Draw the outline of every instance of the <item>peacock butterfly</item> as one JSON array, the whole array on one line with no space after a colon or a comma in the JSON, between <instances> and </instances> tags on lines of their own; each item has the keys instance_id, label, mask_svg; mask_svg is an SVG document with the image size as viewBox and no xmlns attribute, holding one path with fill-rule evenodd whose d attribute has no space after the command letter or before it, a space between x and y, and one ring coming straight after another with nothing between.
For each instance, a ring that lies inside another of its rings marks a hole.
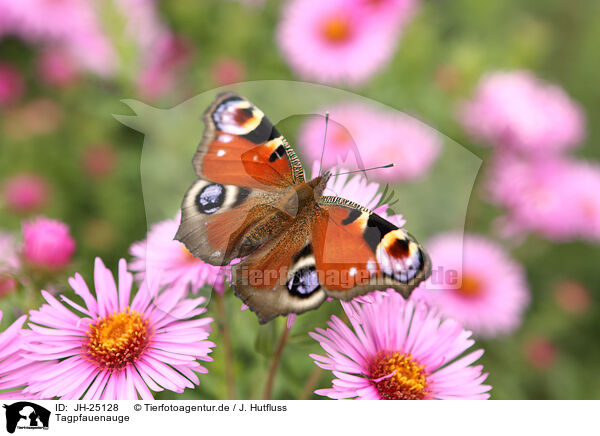
<instances>
[{"instance_id":1,"label":"peacock butterfly","mask_svg":"<svg viewBox=\"0 0 600 436\"><path fill-rule=\"evenodd\" d=\"M349 200L323 194L330 172L306 182L301 163L293 149L263 113L248 100L235 93L220 93L204 114L205 132L192 162L198 178L187 191L182 202L181 223L175 238L183 243L193 255L212 265L228 265L235 259L242 259L232 267L232 287L244 303L257 314L260 323L265 323L279 315L304 312L316 308L329 297L347 301L377 289L393 288L407 298L415 287L431 274L431 262L426 252L411 235L369 210Z\"/></svg>"}]
</instances>

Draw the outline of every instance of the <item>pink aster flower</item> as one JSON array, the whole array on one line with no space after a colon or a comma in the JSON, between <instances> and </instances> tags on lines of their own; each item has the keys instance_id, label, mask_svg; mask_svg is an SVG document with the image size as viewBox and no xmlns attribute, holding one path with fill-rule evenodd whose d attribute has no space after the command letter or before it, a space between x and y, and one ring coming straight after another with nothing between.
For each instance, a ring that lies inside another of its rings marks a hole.
<instances>
[{"instance_id":1,"label":"pink aster flower","mask_svg":"<svg viewBox=\"0 0 600 436\"><path fill-rule=\"evenodd\" d=\"M418 0L352 0L349 2L354 4L361 10L363 14L367 16L381 26L389 25L396 28L405 26L410 19L412 18L418 7Z\"/></svg>"},{"instance_id":2,"label":"pink aster flower","mask_svg":"<svg viewBox=\"0 0 600 436\"><path fill-rule=\"evenodd\" d=\"M35 174L21 173L11 177L4 182L3 187L3 195L5 204L11 211L19 213L28 213L39 210L47 203L50 195L50 188L48 183L42 176Z\"/></svg>"},{"instance_id":3,"label":"pink aster flower","mask_svg":"<svg viewBox=\"0 0 600 436\"><path fill-rule=\"evenodd\" d=\"M507 213L503 220L502 229L507 235L533 232L551 240L562 241L578 239L600 240L600 198L597 194L600 189L600 165L556 157L541 159L520 159L514 156L501 155L494 163L488 176L488 189L491 201L506 208Z\"/></svg>"},{"instance_id":4,"label":"pink aster flower","mask_svg":"<svg viewBox=\"0 0 600 436\"><path fill-rule=\"evenodd\" d=\"M23 257L28 264L34 267L51 270L56 270L65 268L70 262L76 247L75 241L70 234L69 227L61 221L49 219L44 217L40 217L33 220L23 223Z\"/></svg>"},{"instance_id":5,"label":"pink aster flower","mask_svg":"<svg viewBox=\"0 0 600 436\"><path fill-rule=\"evenodd\" d=\"M283 55L294 71L303 79L316 80L327 83L346 83L354 85L364 82L387 63L396 49L399 31L403 27L381 26L353 2L342 0L321 1L317 0L291 0L284 5L282 17L277 29L277 40Z\"/></svg>"},{"instance_id":6,"label":"pink aster flower","mask_svg":"<svg viewBox=\"0 0 600 436\"><path fill-rule=\"evenodd\" d=\"M235 58L223 57L218 59L217 59L211 68L211 74L213 82L220 86L231 84L243 81L246 76L246 69L244 64L239 60Z\"/></svg>"},{"instance_id":7,"label":"pink aster flower","mask_svg":"<svg viewBox=\"0 0 600 436\"><path fill-rule=\"evenodd\" d=\"M146 288L146 282L132 298L133 276L128 272L125 260L120 261L117 282L100 259L96 259L94 276L95 296L90 292L86 283L78 273L68 281L71 287L83 300L83 306L62 295L64 305L47 292L41 292L47 302L39 310L30 312L30 333L24 346L27 359L43 361L58 359L59 363L49 370L33 375L26 392L34 392L46 397L58 397L62 399L153 399L152 393L166 389L179 393L200 383L197 374L209 372L198 362L213 360L208 356L214 344L208 341L211 318L197 318L207 310L198 306L205 302L205 298L183 299L183 289L166 292Z\"/></svg>"},{"instance_id":8,"label":"pink aster flower","mask_svg":"<svg viewBox=\"0 0 600 436\"><path fill-rule=\"evenodd\" d=\"M440 136L432 129L423 123L403 113L371 107L365 104L351 103L322 109L321 113L329 112L330 116L325 148L324 165L329 168L341 161L346 166L353 165L356 169L371 167L393 163L394 167L374 171L368 175L374 179L396 182L415 179L423 176L431 167L439 155L441 148ZM322 152L324 129L325 125L323 117L313 117L303 124L299 133L298 144L308 160L319 160Z\"/></svg>"},{"instance_id":9,"label":"pink aster flower","mask_svg":"<svg viewBox=\"0 0 600 436\"><path fill-rule=\"evenodd\" d=\"M109 144L103 143L99 143L90 146L83 152L82 160L83 168L87 174L94 178L103 178L111 174L117 165L118 156L114 147Z\"/></svg>"},{"instance_id":10,"label":"pink aster flower","mask_svg":"<svg viewBox=\"0 0 600 436\"><path fill-rule=\"evenodd\" d=\"M425 285L417 289L413 294L413 298L422 298L439 309L442 315L455 319L479 337L491 337L512 332L521 325L524 311L529 303L530 297L524 272L521 266L515 261L496 243L482 236L470 235L450 234L443 234L428 242L427 247L436 271Z\"/></svg>"},{"instance_id":11,"label":"pink aster flower","mask_svg":"<svg viewBox=\"0 0 600 436\"><path fill-rule=\"evenodd\" d=\"M170 286L177 286L190 287L192 292L197 293L204 285L209 285L222 295L224 291L224 280L227 274L226 268L218 267L205 263L191 254L180 241L173 240L180 223L180 214L173 219L160 222L151 227L146 240L134 243L130 248L130 253L134 258L130 265L130 270L136 272L136 279L140 280L149 279L157 282L157 287Z\"/></svg>"},{"instance_id":12,"label":"pink aster flower","mask_svg":"<svg viewBox=\"0 0 600 436\"><path fill-rule=\"evenodd\" d=\"M536 336L529 338L524 345L524 352L526 360L534 369L543 371L551 368L556 361L557 353L557 347L549 338L537 335Z\"/></svg>"},{"instance_id":13,"label":"pink aster flower","mask_svg":"<svg viewBox=\"0 0 600 436\"><path fill-rule=\"evenodd\" d=\"M72 57L67 54L64 49L54 47L44 49L39 58L37 64L38 75L42 81L51 86L56 86L63 87L71 85L78 80L79 74L78 69Z\"/></svg>"},{"instance_id":14,"label":"pink aster flower","mask_svg":"<svg viewBox=\"0 0 600 436\"><path fill-rule=\"evenodd\" d=\"M63 47L82 67L101 75L111 74L115 70L116 53L109 39L105 35L94 3L86 0L64 0L58 1L36 0L21 0L16 2L11 0L0 0L0 13L5 15L5 20L10 23L9 31L33 43L50 43Z\"/></svg>"},{"instance_id":15,"label":"pink aster flower","mask_svg":"<svg viewBox=\"0 0 600 436\"><path fill-rule=\"evenodd\" d=\"M20 99L24 91L25 85L22 76L18 70L8 63L0 63L0 108L14 103Z\"/></svg>"},{"instance_id":16,"label":"pink aster flower","mask_svg":"<svg viewBox=\"0 0 600 436\"><path fill-rule=\"evenodd\" d=\"M40 371L48 370L55 362L51 361L47 362L38 362L27 359L22 356L22 348L24 341L22 332L22 328L27 316L23 316L18 319L3 332L0 333L0 399L40 399L39 395L24 392L23 389L28 383L31 377L35 375ZM2 311L0 311L0 322L2 318Z\"/></svg>"},{"instance_id":17,"label":"pink aster flower","mask_svg":"<svg viewBox=\"0 0 600 436\"><path fill-rule=\"evenodd\" d=\"M600 242L600 194L600 164L582 161L573 163L572 174L569 185L571 188L571 203L577 217L576 232L579 239L584 239L596 242Z\"/></svg>"},{"instance_id":18,"label":"pink aster flower","mask_svg":"<svg viewBox=\"0 0 600 436\"><path fill-rule=\"evenodd\" d=\"M373 295L371 303L342 303L351 324L352 329L335 316L331 317L327 329L319 329L309 335L319 342L325 351L325 356L311 355L317 365L324 369L332 371L335 376L332 388L316 390L317 394L336 399L350 398L359 399L488 399L490 387L482 384L488 374L482 374L482 366L471 366L483 353L482 349L463 355L475 342L469 338L471 333L465 330L454 320L443 320L423 303L404 300L398 293L392 291Z\"/></svg>"},{"instance_id":19,"label":"pink aster flower","mask_svg":"<svg viewBox=\"0 0 600 436\"><path fill-rule=\"evenodd\" d=\"M592 308L592 297L588 289L580 282L573 280L563 280L556 284L554 292L555 301L560 308L570 314L575 315L582 315Z\"/></svg>"},{"instance_id":20,"label":"pink aster flower","mask_svg":"<svg viewBox=\"0 0 600 436\"><path fill-rule=\"evenodd\" d=\"M472 100L462 106L459 117L466 130L473 136L487 142L491 145L530 154L544 154L562 151L577 146L585 136L585 123L582 109L560 87L545 82L535 77L532 73L525 71L491 73L483 77Z\"/></svg>"},{"instance_id":21,"label":"pink aster flower","mask_svg":"<svg viewBox=\"0 0 600 436\"><path fill-rule=\"evenodd\" d=\"M148 58L140 76L138 79L138 87L141 94L146 98L151 99L155 99L171 91L174 87L182 71L190 61L192 53L192 48L188 43L178 36L168 33L158 40L153 48L153 54Z\"/></svg>"}]
</instances>

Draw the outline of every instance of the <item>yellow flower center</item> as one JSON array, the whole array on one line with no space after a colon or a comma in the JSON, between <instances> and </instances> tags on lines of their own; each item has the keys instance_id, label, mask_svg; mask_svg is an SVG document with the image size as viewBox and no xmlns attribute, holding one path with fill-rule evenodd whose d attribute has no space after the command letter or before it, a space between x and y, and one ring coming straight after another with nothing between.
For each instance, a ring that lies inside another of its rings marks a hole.
<instances>
[{"instance_id":1,"label":"yellow flower center","mask_svg":"<svg viewBox=\"0 0 600 436\"><path fill-rule=\"evenodd\" d=\"M399 352L381 352L373 361L370 368L370 376L374 384L382 399L391 400L417 400L425 398L428 393L427 386L428 382L426 376L424 366L418 364L410 354L406 354Z\"/></svg>"},{"instance_id":2,"label":"yellow flower center","mask_svg":"<svg viewBox=\"0 0 600 436\"><path fill-rule=\"evenodd\" d=\"M466 297L471 298L479 296L482 292L483 287L479 279L472 275L462 275L462 283L460 288L456 289L456 292L460 295Z\"/></svg>"},{"instance_id":3,"label":"yellow flower center","mask_svg":"<svg viewBox=\"0 0 600 436\"><path fill-rule=\"evenodd\" d=\"M88 357L103 369L114 370L123 368L129 363L135 362L145 349L151 336L147 321L138 312L128 310L105 317L99 318L95 324L91 324L87 332L88 340L85 346Z\"/></svg>"},{"instance_id":4,"label":"yellow flower center","mask_svg":"<svg viewBox=\"0 0 600 436\"><path fill-rule=\"evenodd\" d=\"M334 15L323 21L322 26L322 35L327 41L335 44L339 44L348 41L351 36L351 27L348 18L341 15Z\"/></svg>"}]
</instances>

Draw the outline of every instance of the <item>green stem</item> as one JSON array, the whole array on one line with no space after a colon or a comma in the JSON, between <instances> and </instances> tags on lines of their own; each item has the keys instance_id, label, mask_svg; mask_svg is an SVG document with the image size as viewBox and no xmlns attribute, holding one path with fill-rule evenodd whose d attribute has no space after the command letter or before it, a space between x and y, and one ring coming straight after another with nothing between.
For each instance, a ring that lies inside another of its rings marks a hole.
<instances>
[{"instance_id":1,"label":"green stem","mask_svg":"<svg viewBox=\"0 0 600 436\"><path fill-rule=\"evenodd\" d=\"M280 337L275 351L272 359L268 375L263 398L268 401L271 397L272 391L275 378L282 356L289 334L290 329L284 324L284 329Z\"/></svg>"},{"instance_id":2,"label":"green stem","mask_svg":"<svg viewBox=\"0 0 600 436\"><path fill-rule=\"evenodd\" d=\"M323 369L317 366L310 375L305 385L302 393L299 399L301 400L305 400L309 399L312 395L317 384L323 372Z\"/></svg>"},{"instance_id":3,"label":"green stem","mask_svg":"<svg viewBox=\"0 0 600 436\"><path fill-rule=\"evenodd\" d=\"M215 292L217 309L219 318L217 323L220 335L223 340L225 371L227 398L231 400L235 400L235 380L233 362L233 354L230 330L228 323L228 317L225 305L225 297L217 292Z\"/></svg>"}]
</instances>

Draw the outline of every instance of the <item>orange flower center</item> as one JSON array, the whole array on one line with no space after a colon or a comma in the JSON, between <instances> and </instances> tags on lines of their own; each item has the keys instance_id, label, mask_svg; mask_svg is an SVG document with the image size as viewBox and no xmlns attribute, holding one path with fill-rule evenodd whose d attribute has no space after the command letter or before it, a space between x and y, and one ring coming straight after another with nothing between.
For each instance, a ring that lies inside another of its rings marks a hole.
<instances>
[{"instance_id":1,"label":"orange flower center","mask_svg":"<svg viewBox=\"0 0 600 436\"><path fill-rule=\"evenodd\" d=\"M462 275L462 283L460 288L456 289L456 291L459 295L470 298L477 297L482 293L483 287L479 279L471 275Z\"/></svg>"},{"instance_id":2,"label":"orange flower center","mask_svg":"<svg viewBox=\"0 0 600 436\"><path fill-rule=\"evenodd\" d=\"M124 368L129 363L135 362L148 345L151 334L146 320L139 313L126 309L125 311L105 317L99 318L95 324L91 324L87 332L88 341L85 345L88 357L102 369L115 370Z\"/></svg>"},{"instance_id":3,"label":"orange flower center","mask_svg":"<svg viewBox=\"0 0 600 436\"><path fill-rule=\"evenodd\" d=\"M350 23L347 17L340 15L334 15L325 20L322 24L322 36L329 42L336 44L344 43L350 39L352 33Z\"/></svg>"},{"instance_id":4,"label":"orange flower center","mask_svg":"<svg viewBox=\"0 0 600 436\"><path fill-rule=\"evenodd\" d=\"M345 127L339 126L332 135L334 138L333 144L341 145L345 148L350 147L354 144L353 138Z\"/></svg>"},{"instance_id":5,"label":"orange flower center","mask_svg":"<svg viewBox=\"0 0 600 436\"><path fill-rule=\"evenodd\" d=\"M370 376L381 398L388 400L417 400L425 398L428 393L427 387L428 383L425 372L424 366L418 364L410 354L406 354L399 352L381 352L373 361L370 367Z\"/></svg>"}]
</instances>

